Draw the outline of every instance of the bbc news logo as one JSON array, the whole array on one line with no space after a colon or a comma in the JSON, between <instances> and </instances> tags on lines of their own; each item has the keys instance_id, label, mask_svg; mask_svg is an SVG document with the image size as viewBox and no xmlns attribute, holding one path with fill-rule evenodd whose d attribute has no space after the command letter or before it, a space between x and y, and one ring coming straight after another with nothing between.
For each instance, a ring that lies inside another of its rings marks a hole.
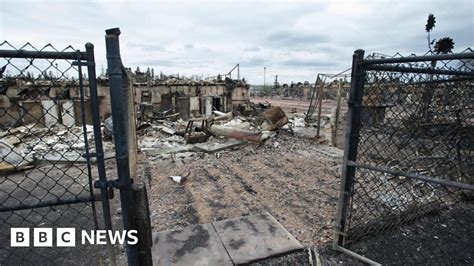
<instances>
[{"instance_id":1,"label":"bbc news logo","mask_svg":"<svg viewBox=\"0 0 474 266\"><path fill-rule=\"evenodd\" d=\"M126 243L129 245L134 245L138 243L137 230L122 231L102 230L81 230L79 235L76 235L76 228L56 228L54 231L53 228L33 228L33 231L29 228L11 228L10 238L11 236L11 247L54 247L52 246L61 247L75 247L77 238L75 237L80 237L80 243L83 245L106 245L108 240L112 244L122 244Z\"/></svg>"}]
</instances>

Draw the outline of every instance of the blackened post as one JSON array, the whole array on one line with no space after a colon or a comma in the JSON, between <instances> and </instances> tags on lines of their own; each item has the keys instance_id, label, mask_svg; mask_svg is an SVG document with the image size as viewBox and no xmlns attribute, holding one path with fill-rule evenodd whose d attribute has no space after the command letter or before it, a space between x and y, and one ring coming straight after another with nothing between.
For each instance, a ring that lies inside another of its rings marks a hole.
<instances>
[{"instance_id":1,"label":"blackened post","mask_svg":"<svg viewBox=\"0 0 474 266\"><path fill-rule=\"evenodd\" d=\"M133 206L132 190L131 189L132 181L130 177L129 156L128 151L127 116L129 111L128 104L128 86L124 86L126 83L126 74L123 69L120 53L119 41L120 29L118 28L106 30L106 37L107 72L109 80L113 126L118 177L118 181L117 185L120 190L120 195L121 201L124 230L135 230L132 208ZM138 245L127 245L128 265L139 265L138 249Z\"/></svg>"},{"instance_id":2,"label":"blackened post","mask_svg":"<svg viewBox=\"0 0 474 266\"><path fill-rule=\"evenodd\" d=\"M152 242L151 226L149 204L147 194L146 186L143 184L133 184L133 197L135 206L134 210L134 214L135 222L137 226L138 234L138 241L140 266L148 265L153 266L151 249L153 241Z\"/></svg>"},{"instance_id":3,"label":"blackened post","mask_svg":"<svg viewBox=\"0 0 474 266\"><path fill-rule=\"evenodd\" d=\"M359 135L361 120L361 109L365 77L365 71L362 66L364 54L364 50L356 50L353 56L350 96L348 104L349 108L346 129L343 163L341 179L340 194L336 219L336 234L334 242L334 246L338 245L343 247L344 241L344 234L346 230L346 220L352 195L352 187L355 175L355 166L348 165L348 161L356 161L359 139Z\"/></svg>"},{"instance_id":4,"label":"blackened post","mask_svg":"<svg viewBox=\"0 0 474 266\"><path fill-rule=\"evenodd\" d=\"M324 84L326 77L323 77L325 78L321 81L321 85L319 89L318 100L318 107L317 126L317 131L316 138L320 138L321 117L322 107L322 103L324 88L325 84Z\"/></svg>"},{"instance_id":5,"label":"blackened post","mask_svg":"<svg viewBox=\"0 0 474 266\"><path fill-rule=\"evenodd\" d=\"M94 49L94 45L90 43L85 44L86 50L86 56L88 71L90 98L91 109L93 124L94 136L98 169L99 183L101 183L100 189L101 193L101 200L103 208L103 212L105 228L107 230L113 230L111 221L109 200L107 190L107 181L105 169L105 164L101 132L101 126L99 108L99 102L97 88ZM115 258L115 250L108 240L108 251L111 262L111 265L116 265Z\"/></svg>"}]
</instances>

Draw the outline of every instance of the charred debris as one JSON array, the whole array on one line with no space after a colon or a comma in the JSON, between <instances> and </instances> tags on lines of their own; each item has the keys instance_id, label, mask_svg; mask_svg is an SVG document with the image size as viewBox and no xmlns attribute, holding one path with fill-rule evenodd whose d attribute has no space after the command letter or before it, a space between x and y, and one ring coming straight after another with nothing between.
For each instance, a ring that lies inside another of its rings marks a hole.
<instances>
[{"instance_id":1,"label":"charred debris","mask_svg":"<svg viewBox=\"0 0 474 266\"><path fill-rule=\"evenodd\" d=\"M317 123L305 121L305 114L291 110L286 112L278 106L273 106L268 102L259 102L255 103L250 100L250 86L243 78L232 79L230 75L220 75L206 79L159 75L155 77L148 72L132 71L127 69L135 103L138 148L151 160L185 158L197 153L215 153L225 149L235 149L242 145L249 144L278 146L277 137L283 132L305 138L315 139L318 143L329 142L331 132L330 119L326 116L318 126L330 134L316 134ZM40 162L86 163L86 144L80 137L85 133L92 148L94 143L93 130L89 123L92 118L88 106L89 96L88 87L84 86L86 128L82 126L80 90L79 82L59 78L47 80L5 77L0 80L1 85L6 88L0 102L2 108L9 113L1 117L0 145L6 154L1 171L21 170ZM113 126L111 116L110 99L107 76L101 74L98 78L98 91L106 158L112 158L114 153L112 138ZM19 143L18 133L24 137ZM29 160L20 160L24 157Z\"/></svg>"}]
</instances>

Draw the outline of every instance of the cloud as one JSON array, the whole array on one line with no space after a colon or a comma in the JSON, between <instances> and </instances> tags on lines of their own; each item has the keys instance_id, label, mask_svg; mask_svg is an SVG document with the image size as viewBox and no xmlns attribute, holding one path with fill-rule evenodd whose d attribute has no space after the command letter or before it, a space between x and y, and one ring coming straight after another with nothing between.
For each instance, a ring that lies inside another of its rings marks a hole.
<instances>
[{"instance_id":1,"label":"cloud","mask_svg":"<svg viewBox=\"0 0 474 266\"><path fill-rule=\"evenodd\" d=\"M257 52L261 50L262 49L258 46L254 46L250 47L246 47L244 48L244 52Z\"/></svg>"},{"instance_id":2,"label":"cloud","mask_svg":"<svg viewBox=\"0 0 474 266\"><path fill-rule=\"evenodd\" d=\"M239 63L248 67L262 66L264 65L266 61L264 57L260 56L256 56L240 61Z\"/></svg>"},{"instance_id":3,"label":"cloud","mask_svg":"<svg viewBox=\"0 0 474 266\"><path fill-rule=\"evenodd\" d=\"M146 43L140 43L132 42L128 42L127 45L127 47L133 48L137 48L141 49L145 51L163 51L164 49L164 47L158 44Z\"/></svg>"},{"instance_id":4,"label":"cloud","mask_svg":"<svg viewBox=\"0 0 474 266\"><path fill-rule=\"evenodd\" d=\"M291 67L309 67L313 68L322 67L333 67L339 65L335 62L330 60L323 61L312 58L292 58L282 61L282 65L285 65Z\"/></svg>"},{"instance_id":5,"label":"cloud","mask_svg":"<svg viewBox=\"0 0 474 266\"><path fill-rule=\"evenodd\" d=\"M136 59L138 60L134 60L128 63L135 66L144 66L142 67L150 66L155 67L153 66L168 67L173 67L178 66L180 65L178 60L158 59L153 59L141 58Z\"/></svg>"},{"instance_id":6,"label":"cloud","mask_svg":"<svg viewBox=\"0 0 474 266\"><path fill-rule=\"evenodd\" d=\"M267 67L267 77L278 75L281 82L313 80L318 72L339 72L350 67L353 51L362 47L368 55L373 52L409 54L413 53L422 54L427 51L426 35L424 27L428 13L434 13L438 21L432 35L436 38L448 36L454 38L456 52L474 44L474 6L471 0L453 2L428 0L412 1L367 1L363 0L325 1L232 1L224 3L211 1L198 2L186 1L126 1L72 0L67 2L53 1L1 0L0 5L0 36L18 47L28 42L39 48L50 42L59 49L71 45L77 49L83 49L86 42L94 42L97 65L106 67L104 30L113 27L121 27L121 53L124 64L134 69L137 65L142 69L153 67L156 73L178 73L189 75L213 75L225 73L237 63L241 65L241 75L252 83L263 83L263 67Z\"/></svg>"},{"instance_id":7,"label":"cloud","mask_svg":"<svg viewBox=\"0 0 474 266\"><path fill-rule=\"evenodd\" d=\"M270 34L265 38L266 43L273 46L278 47L297 47L313 45L317 44L326 43L330 41L330 37L324 34L304 32L300 32L293 30L291 31L286 30L282 31L277 31Z\"/></svg>"}]
</instances>

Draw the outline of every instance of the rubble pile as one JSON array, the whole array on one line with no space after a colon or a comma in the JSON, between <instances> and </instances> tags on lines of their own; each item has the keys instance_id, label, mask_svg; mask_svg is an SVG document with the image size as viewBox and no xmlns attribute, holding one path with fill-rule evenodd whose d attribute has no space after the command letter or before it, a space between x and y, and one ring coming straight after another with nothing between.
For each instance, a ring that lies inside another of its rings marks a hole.
<instances>
[{"instance_id":1,"label":"rubble pile","mask_svg":"<svg viewBox=\"0 0 474 266\"><path fill-rule=\"evenodd\" d=\"M324 134L322 138L317 138L315 126L304 121L304 114L292 114L289 118L280 107L265 103L246 103L238 107L237 111L225 113L214 110L211 117L205 118L197 118L185 121L175 116L162 116L139 120L137 130L138 148L151 161L172 159L199 158L203 157L203 153L214 153L227 149L232 149L250 143L277 148L281 144L278 140L279 132L286 131L295 136L311 139L318 139L319 144L325 141ZM0 132L0 152L2 156L1 169L6 170L21 170L36 162L48 162L86 163L86 148L82 126L67 127L63 125L57 125L50 127L39 127L32 124L24 126L10 128ZM104 139L104 150L106 157L111 158L114 152L113 137L113 124L111 118L107 118L102 124ZM86 125L85 128L89 146L89 152L94 153L94 137L92 125ZM329 118L321 123L324 133L329 124ZM195 138L194 135L205 135L205 138Z\"/></svg>"},{"instance_id":2,"label":"rubble pile","mask_svg":"<svg viewBox=\"0 0 474 266\"><path fill-rule=\"evenodd\" d=\"M157 160L196 157L202 157L202 153L212 153L226 149L230 149L251 142L260 144L275 136L277 132L283 128L289 121L285 113L278 107L272 107L263 105L258 105L262 108L259 112L261 116L244 116L238 112L232 112L226 113L215 111L210 118L194 119L189 120L185 127L186 122L179 120L175 122L168 120L157 120L151 123L144 129L138 132L138 146L141 151L145 153L150 160ZM192 134L204 133L208 133L209 137L198 141L189 139ZM263 106L265 106L266 111L263 111Z\"/></svg>"},{"instance_id":3,"label":"rubble pile","mask_svg":"<svg viewBox=\"0 0 474 266\"><path fill-rule=\"evenodd\" d=\"M140 124L137 131L138 137L138 147L151 161L171 159L173 161L180 158L202 158L204 153L212 153L217 152L215 147L219 147L218 151L226 149L232 149L236 147L234 140L241 140L237 146L254 143L273 147L277 147L281 144L277 141L279 132L287 131L294 136L317 140L319 144L327 142L328 137L318 137L316 125L305 123L304 114L292 114L289 118L280 107L265 103L254 103L250 102L241 105L233 112L224 113L219 111L213 111L212 117L204 118L197 118L186 121L172 117L161 117L157 119L148 119ZM205 134L209 136L200 140L195 139L190 140L192 134ZM329 126L329 117L321 122L322 128ZM111 128L106 119L105 128Z\"/></svg>"},{"instance_id":4,"label":"rubble pile","mask_svg":"<svg viewBox=\"0 0 474 266\"><path fill-rule=\"evenodd\" d=\"M53 127L37 127L33 124L24 126L9 128L8 130L0 131L0 151L2 159L0 171L23 170L34 164L45 162L67 162L86 163L86 146L84 140L83 126L76 126L68 128L63 125L57 125ZM86 132L89 144L89 147L94 147L94 142L93 127L90 125L86 125ZM113 151L113 145L109 144L105 144L106 150Z\"/></svg>"}]
</instances>

